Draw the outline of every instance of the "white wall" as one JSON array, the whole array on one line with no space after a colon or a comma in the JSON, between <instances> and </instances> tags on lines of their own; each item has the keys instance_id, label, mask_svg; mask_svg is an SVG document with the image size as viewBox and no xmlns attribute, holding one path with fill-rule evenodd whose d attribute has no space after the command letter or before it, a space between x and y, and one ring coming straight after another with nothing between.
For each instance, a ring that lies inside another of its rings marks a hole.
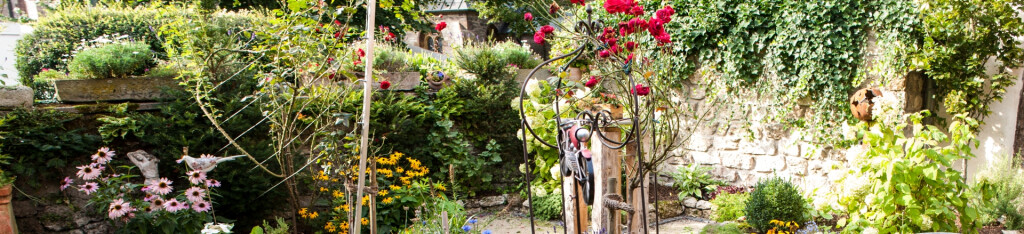
<instances>
[{"instance_id":1,"label":"white wall","mask_svg":"<svg viewBox=\"0 0 1024 234\"><path fill-rule=\"evenodd\" d=\"M1004 100L990 104L990 109L992 112L985 120L976 136L980 144L977 148L972 150L976 157L968 161L968 165L967 172L969 181L974 181L976 174L981 170L1000 157L1004 157L1013 151L1014 138L1017 122L1017 112L1020 101L1022 85L1021 74L1024 68L1013 69L1011 73L1016 79L1015 84L1007 88ZM994 72L996 68L990 65L989 72ZM963 167L959 165L955 168L959 170Z\"/></svg>"}]
</instances>

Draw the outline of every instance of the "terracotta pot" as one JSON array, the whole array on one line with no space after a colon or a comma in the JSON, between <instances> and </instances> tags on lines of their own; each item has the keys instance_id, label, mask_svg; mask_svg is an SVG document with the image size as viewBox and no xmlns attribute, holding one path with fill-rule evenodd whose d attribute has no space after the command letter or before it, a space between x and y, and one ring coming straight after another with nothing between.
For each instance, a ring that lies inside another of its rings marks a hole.
<instances>
[{"instance_id":1,"label":"terracotta pot","mask_svg":"<svg viewBox=\"0 0 1024 234\"><path fill-rule=\"evenodd\" d=\"M450 79L446 76L440 81L431 81L429 80L427 81L430 91L435 92L439 91L440 89L449 84L450 84Z\"/></svg>"},{"instance_id":2,"label":"terracotta pot","mask_svg":"<svg viewBox=\"0 0 1024 234\"><path fill-rule=\"evenodd\" d=\"M11 199L12 185L8 184L0 188L0 234L10 234L17 233L17 230L14 213L12 208Z\"/></svg>"}]
</instances>

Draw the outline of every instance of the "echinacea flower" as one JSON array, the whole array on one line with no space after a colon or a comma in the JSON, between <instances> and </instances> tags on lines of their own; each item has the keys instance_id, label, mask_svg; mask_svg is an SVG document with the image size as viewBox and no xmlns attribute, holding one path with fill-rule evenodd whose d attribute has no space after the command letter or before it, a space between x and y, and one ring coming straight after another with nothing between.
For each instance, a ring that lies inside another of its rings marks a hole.
<instances>
[{"instance_id":1,"label":"echinacea flower","mask_svg":"<svg viewBox=\"0 0 1024 234\"><path fill-rule=\"evenodd\" d=\"M192 187L188 189L187 189L185 193L185 196L186 194L188 200L194 203L197 202L202 201L205 196L206 196L205 191L204 189L197 187Z\"/></svg>"},{"instance_id":2,"label":"echinacea flower","mask_svg":"<svg viewBox=\"0 0 1024 234\"><path fill-rule=\"evenodd\" d=\"M447 27L447 26L446 22L440 22L435 25L435 29L438 31L441 31Z\"/></svg>"},{"instance_id":3,"label":"echinacea flower","mask_svg":"<svg viewBox=\"0 0 1024 234\"><path fill-rule=\"evenodd\" d=\"M637 84L632 90L632 93L637 95L640 96L645 96L649 94L650 92L650 87L647 87L641 84Z\"/></svg>"},{"instance_id":4,"label":"echinacea flower","mask_svg":"<svg viewBox=\"0 0 1024 234\"><path fill-rule=\"evenodd\" d=\"M123 216L129 212L133 210L129 203L124 202L123 199L118 198L112 201L109 206L108 211L108 215L110 219L115 219Z\"/></svg>"},{"instance_id":5,"label":"echinacea flower","mask_svg":"<svg viewBox=\"0 0 1024 234\"><path fill-rule=\"evenodd\" d=\"M591 87L591 88L597 85L599 81L596 77L597 76L591 76L589 80L583 84L587 87Z\"/></svg>"},{"instance_id":6,"label":"echinacea flower","mask_svg":"<svg viewBox=\"0 0 1024 234\"><path fill-rule=\"evenodd\" d=\"M102 153L92 154L91 159L92 159L94 163L101 164L105 164L111 160L112 158L107 156L107 155Z\"/></svg>"},{"instance_id":7,"label":"echinacea flower","mask_svg":"<svg viewBox=\"0 0 1024 234\"><path fill-rule=\"evenodd\" d=\"M196 185L200 184L204 182L206 178L205 172L204 172L200 170L196 170L194 171L188 172L189 178L190 183Z\"/></svg>"},{"instance_id":8,"label":"echinacea flower","mask_svg":"<svg viewBox=\"0 0 1024 234\"><path fill-rule=\"evenodd\" d=\"M540 31L546 34L549 34L553 32L554 30L555 29L551 26L549 25L545 25L540 28Z\"/></svg>"},{"instance_id":9,"label":"echinacea flower","mask_svg":"<svg viewBox=\"0 0 1024 234\"><path fill-rule=\"evenodd\" d=\"M534 17L533 16L530 12L526 12L524 15L524 19L527 21L533 21Z\"/></svg>"},{"instance_id":10,"label":"echinacea flower","mask_svg":"<svg viewBox=\"0 0 1024 234\"><path fill-rule=\"evenodd\" d=\"M75 174L85 180L92 180L98 178L100 174L100 170L88 165L84 166L79 166L76 168L81 169Z\"/></svg>"},{"instance_id":11,"label":"echinacea flower","mask_svg":"<svg viewBox=\"0 0 1024 234\"><path fill-rule=\"evenodd\" d=\"M541 31L537 31L534 35L533 38L535 43L538 44L544 44L545 40L545 33Z\"/></svg>"},{"instance_id":12,"label":"echinacea flower","mask_svg":"<svg viewBox=\"0 0 1024 234\"><path fill-rule=\"evenodd\" d=\"M184 203L180 202L176 199L171 199L167 201L166 201L164 205L165 209L170 212L174 212L187 208L187 206L183 206Z\"/></svg>"},{"instance_id":13,"label":"echinacea flower","mask_svg":"<svg viewBox=\"0 0 1024 234\"><path fill-rule=\"evenodd\" d=\"M116 152L111 150L107 147L101 147L98 151L99 154L102 154L107 157L112 157L114 156Z\"/></svg>"},{"instance_id":14,"label":"echinacea flower","mask_svg":"<svg viewBox=\"0 0 1024 234\"><path fill-rule=\"evenodd\" d=\"M61 185L60 187L61 191L63 191L73 183L73 181L70 177L66 177L61 181Z\"/></svg>"},{"instance_id":15,"label":"echinacea flower","mask_svg":"<svg viewBox=\"0 0 1024 234\"><path fill-rule=\"evenodd\" d=\"M205 212L211 210L210 203L206 201L199 201L197 202L193 202L192 209L196 211L197 212Z\"/></svg>"},{"instance_id":16,"label":"echinacea flower","mask_svg":"<svg viewBox=\"0 0 1024 234\"><path fill-rule=\"evenodd\" d=\"M152 186L151 190L155 193L161 195L165 195L169 193L173 190L173 188L170 184L174 183L166 178L160 178L160 180L154 185L150 185Z\"/></svg>"},{"instance_id":17,"label":"echinacea flower","mask_svg":"<svg viewBox=\"0 0 1024 234\"><path fill-rule=\"evenodd\" d=\"M80 185L79 190L86 193L88 195L98 190L98 184L94 182L87 182L86 184Z\"/></svg>"},{"instance_id":18,"label":"echinacea flower","mask_svg":"<svg viewBox=\"0 0 1024 234\"><path fill-rule=\"evenodd\" d=\"M220 187L221 185L221 183L217 180L212 179L208 179L206 182L206 186L209 187Z\"/></svg>"},{"instance_id":19,"label":"echinacea flower","mask_svg":"<svg viewBox=\"0 0 1024 234\"><path fill-rule=\"evenodd\" d=\"M149 206L152 210L153 211L159 210L159 209L163 208L166 202L163 200L159 198L156 198L151 201Z\"/></svg>"},{"instance_id":20,"label":"echinacea flower","mask_svg":"<svg viewBox=\"0 0 1024 234\"><path fill-rule=\"evenodd\" d=\"M386 90L391 86L391 83L388 81L381 81L380 84L380 88Z\"/></svg>"}]
</instances>

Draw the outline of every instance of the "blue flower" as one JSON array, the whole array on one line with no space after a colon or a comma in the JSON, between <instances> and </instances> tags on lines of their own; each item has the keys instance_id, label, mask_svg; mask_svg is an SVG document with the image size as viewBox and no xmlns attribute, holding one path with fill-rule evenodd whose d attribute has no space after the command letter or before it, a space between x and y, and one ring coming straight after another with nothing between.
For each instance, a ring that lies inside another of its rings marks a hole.
<instances>
[{"instance_id":1,"label":"blue flower","mask_svg":"<svg viewBox=\"0 0 1024 234\"><path fill-rule=\"evenodd\" d=\"M484 234L492 234L491 230L485 230L481 233Z\"/></svg>"},{"instance_id":2,"label":"blue flower","mask_svg":"<svg viewBox=\"0 0 1024 234\"><path fill-rule=\"evenodd\" d=\"M477 223L477 219L470 219L469 222L471 224L475 224Z\"/></svg>"},{"instance_id":3,"label":"blue flower","mask_svg":"<svg viewBox=\"0 0 1024 234\"><path fill-rule=\"evenodd\" d=\"M462 231L463 230L467 232L472 228L468 225L466 225L462 227Z\"/></svg>"}]
</instances>

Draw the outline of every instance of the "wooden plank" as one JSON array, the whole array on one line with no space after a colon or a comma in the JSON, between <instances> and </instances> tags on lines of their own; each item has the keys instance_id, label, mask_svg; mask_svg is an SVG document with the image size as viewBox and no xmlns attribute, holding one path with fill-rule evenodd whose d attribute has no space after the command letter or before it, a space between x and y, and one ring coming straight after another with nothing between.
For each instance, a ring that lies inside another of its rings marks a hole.
<instances>
[{"instance_id":1,"label":"wooden plank","mask_svg":"<svg viewBox=\"0 0 1024 234\"><path fill-rule=\"evenodd\" d=\"M645 175L649 174L649 171L644 171L644 175L639 176L643 179L638 186L630 188L628 201L635 210L634 216L632 215L629 228L629 233L634 234L640 234L644 233L645 228L644 228L653 217L648 217L644 220L644 208L647 204L644 198L649 192L649 181ZM624 158L628 176L635 176L635 172L639 166L640 161L636 154L636 149L637 145L635 144L628 144L625 148L626 152ZM635 179L631 177L626 178L627 183ZM641 193L641 187L643 187L643 193Z\"/></svg>"},{"instance_id":2,"label":"wooden plank","mask_svg":"<svg viewBox=\"0 0 1024 234\"><path fill-rule=\"evenodd\" d=\"M574 234L586 232L588 231L589 223L589 216L588 207L583 199L583 188L575 180L572 176L567 177L563 177L562 187L565 210L565 226L568 233L574 233Z\"/></svg>"},{"instance_id":3,"label":"wooden plank","mask_svg":"<svg viewBox=\"0 0 1024 234\"><path fill-rule=\"evenodd\" d=\"M620 233L621 213L615 210L605 208L604 199L605 194L617 194L621 196L621 186L619 182L621 181L622 168L620 151L608 148L603 145L600 138L595 135L591 139L591 150L594 156L595 174L595 199L592 214L592 230L600 231L603 230L609 234L615 234ZM605 129L600 129L608 139L619 139L620 133L617 128L609 128Z\"/></svg>"}]
</instances>

